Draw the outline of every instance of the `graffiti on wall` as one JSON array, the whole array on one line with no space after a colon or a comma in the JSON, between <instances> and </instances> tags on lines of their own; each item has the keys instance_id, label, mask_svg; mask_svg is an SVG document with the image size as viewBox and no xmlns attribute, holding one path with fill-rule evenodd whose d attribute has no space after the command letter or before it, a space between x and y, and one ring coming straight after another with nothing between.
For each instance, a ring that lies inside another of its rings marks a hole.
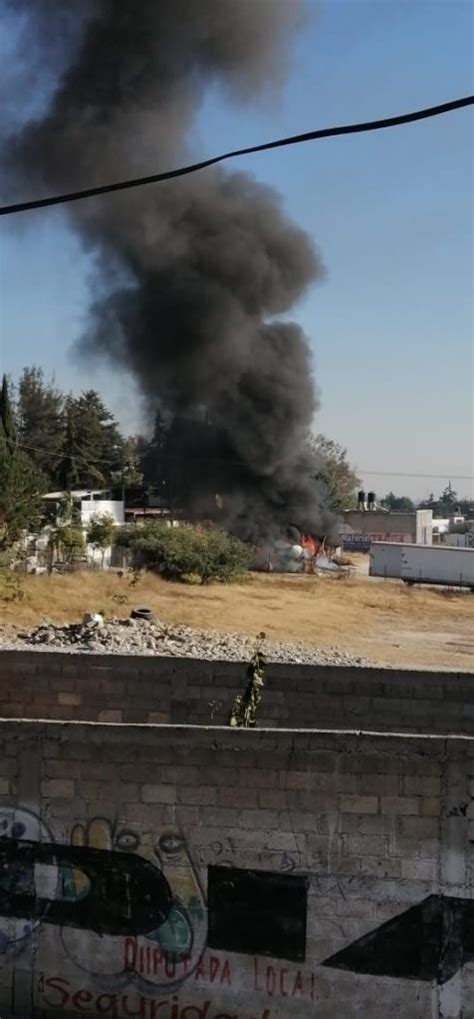
<instances>
[{"instance_id":1,"label":"graffiti on wall","mask_svg":"<svg viewBox=\"0 0 474 1019\"><path fill-rule=\"evenodd\" d=\"M229 952L250 955L246 971L249 994L266 998L315 1001L315 974L278 960L304 961L306 941L306 879L293 874L243 870L227 865L209 868L213 935L208 939L208 923L211 913L185 838L178 830L163 832L157 837L96 818L85 825L74 825L67 842L56 842L50 829L30 810L3 808L0 812L0 950L0 968L22 950L41 928L60 939L66 961L60 973L36 972L32 997L38 1007L87 1011L86 1002L102 1014L148 1016L152 1019L214 1019L211 996L198 1005L186 1003L186 995L208 994L211 988L221 994L241 983L243 965L228 957ZM273 1019L271 1007L264 1007L252 1019ZM281 920L271 924L276 912ZM221 1010L219 1019L228 1019ZM273 961L260 959L267 954Z\"/></svg>"},{"instance_id":2,"label":"graffiti on wall","mask_svg":"<svg viewBox=\"0 0 474 1019\"><path fill-rule=\"evenodd\" d=\"M41 921L46 902L54 899L58 887L54 872L44 873L41 899L31 908L31 901L26 902L31 886L31 872L28 866L25 871L24 861L8 852L8 845L17 845L23 841L39 843L52 841L52 835L46 824L33 812L27 809L11 809L1 808L0 813L0 957L8 951L19 951ZM9 904L15 895L18 901L23 896L23 909L10 909Z\"/></svg>"},{"instance_id":3,"label":"graffiti on wall","mask_svg":"<svg viewBox=\"0 0 474 1019\"><path fill-rule=\"evenodd\" d=\"M106 850L5 838L0 841L0 912L7 916L17 918L27 917L31 928L41 920L45 923L98 933L102 935L147 934L162 926L175 906L171 889L163 874L140 857L129 853L117 855ZM64 893L65 875L79 873L84 881L84 890ZM57 871L57 883L53 897L45 895L41 883L43 875L49 871Z\"/></svg>"},{"instance_id":4,"label":"graffiti on wall","mask_svg":"<svg viewBox=\"0 0 474 1019\"><path fill-rule=\"evenodd\" d=\"M455 897L432 894L419 903L386 922L326 960L322 965L360 973L433 982L441 985L451 979L462 966L474 959L474 901Z\"/></svg>"},{"instance_id":5,"label":"graffiti on wall","mask_svg":"<svg viewBox=\"0 0 474 1019\"><path fill-rule=\"evenodd\" d=\"M413 539L410 533L380 532L363 532L359 533L349 532L341 532L339 537L344 550L356 552L369 552L373 542L385 542L387 541L395 543L411 543Z\"/></svg>"},{"instance_id":6,"label":"graffiti on wall","mask_svg":"<svg viewBox=\"0 0 474 1019\"><path fill-rule=\"evenodd\" d=\"M106 819L96 818L86 826L74 825L69 844L55 842L49 829L32 811L6 808L0 814L0 953L19 949L41 924L58 926L65 951L74 964L89 975L119 978L125 983L132 981L144 986L177 986L196 969L206 947L207 915L204 893L184 838L178 831L165 831L155 840L142 840L136 832L112 825Z\"/></svg>"},{"instance_id":7,"label":"graffiti on wall","mask_svg":"<svg viewBox=\"0 0 474 1019\"><path fill-rule=\"evenodd\" d=\"M306 955L306 933L307 879L301 875L211 865L208 869L208 944L213 947L244 954L260 955L286 959L297 962L304 962Z\"/></svg>"},{"instance_id":8,"label":"graffiti on wall","mask_svg":"<svg viewBox=\"0 0 474 1019\"><path fill-rule=\"evenodd\" d=\"M237 1013L232 1005L232 1012L224 1011L221 1004L213 1002L209 997L203 1000L201 1004L192 1003L178 993L160 1000L131 997L114 993L98 993L86 987L76 989L72 987L70 981L60 976L42 979L42 1005L62 1015L83 1014L107 1016L111 1019L127 1019L132 1016L136 1019L277 1019L273 1009L265 1006L257 1011L253 1006L251 1016L246 1010L244 1014L240 1008Z\"/></svg>"},{"instance_id":9,"label":"graffiti on wall","mask_svg":"<svg viewBox=\"0 0 474 1019\"><path fill-rule=\"evenodd\" d=\"M121 927L114 937L104 938L102 930L89 923L89 936L85 940L73 925L62 925L62 939L65 950L76 966L88 973L121 980L123 984L132 982L144 989L179 986L196 968L206 947L207 923L205 895L185 839L179 831L164 831L156 838L153 833L143 833L110 824L107 820L96 818L87 826L75 825L71 833L72 847L80 853L107 853L105 869L111 871L118 883L116 898L127 905L127 915L120 918ZM76 903L90 899L89 870L76 864L61 869L63 890ZM145 875L150 873L156 895L151 895ZM141 912L143 916L143 926L136 925ZM104 888L105 897L109 897L108 890Z\"/></svg>"}]
</instances>

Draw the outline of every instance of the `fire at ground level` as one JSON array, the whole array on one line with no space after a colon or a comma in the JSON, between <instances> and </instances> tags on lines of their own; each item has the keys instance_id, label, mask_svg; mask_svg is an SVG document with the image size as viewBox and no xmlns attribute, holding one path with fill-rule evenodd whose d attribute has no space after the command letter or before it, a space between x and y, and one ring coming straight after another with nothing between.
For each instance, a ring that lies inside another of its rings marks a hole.
<instances>
[{"instance_id":1,"label":"fire at ground level","mask_svg":"<svg viewBox=\"0 0 474 1019\"><path fill-rule=\"evenodd\" d=\"M313 574L320 570L338 571L338 566L335 559L341 549L327 543L325 538L319 538L307 533L301 532L297 527L290 527L286 530L285 535L271 543L262 544L257 550L253 568L258 571L285 573L304 573Z\"/></svg>"},{"instance_id":2,"label":"fire at ground level","mask_svg":"<svg viewBox=\"0 0 474 1019\"><path fill-rule=\"evenodd\" d=\"M307 574L314 574L320 571L336 572L339 568L337 561L342 549L324 535L317 535L306 532L295 525L280 529L274 536L265 538L256 543L255 557L252 563L252 569L257 572ZM125 515L126 522L139 524L147 520L164 521L171 527L191 523L201 528L226 527L219 511L223 509L224 502L221 496L215 495L215 502L218 512L209 513L209 506L204 517L194 516L182 510L158 504L140 508L128 508Z\"/></svg>"}]
</instances>

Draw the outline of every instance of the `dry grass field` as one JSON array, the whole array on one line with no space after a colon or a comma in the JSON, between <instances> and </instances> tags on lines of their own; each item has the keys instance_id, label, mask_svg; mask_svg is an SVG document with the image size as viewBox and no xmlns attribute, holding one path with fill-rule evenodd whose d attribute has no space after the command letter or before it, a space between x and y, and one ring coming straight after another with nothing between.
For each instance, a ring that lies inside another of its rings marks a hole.
<instances>
[{"instance_id":1,"label":"dry grass field","mask_svg":"<svg viewBox=\"0 0 474 1019\"><path fill-rule=\"evenodd\" d=\"M359 575L345 578L277 575L253 575L243 584L199 586L170 583L150 574L144 574L133 587L127 575L120 578L116 573L91 572L49 577L29 576L24 580L22 601L0 601L0 614L5 635L14 627L31 627L46 620L54 622L79 621L85 610L102 611L108 616L127 616L132 607L142 605L152 608L158 617L169 622L252 635L263 629L270 638L286 641L298 640L323 647L334 646L384 663L474 670L474 598L470 593L431 588L407 588L397 581L374 581Z\"/></svg>"}]
</instances>

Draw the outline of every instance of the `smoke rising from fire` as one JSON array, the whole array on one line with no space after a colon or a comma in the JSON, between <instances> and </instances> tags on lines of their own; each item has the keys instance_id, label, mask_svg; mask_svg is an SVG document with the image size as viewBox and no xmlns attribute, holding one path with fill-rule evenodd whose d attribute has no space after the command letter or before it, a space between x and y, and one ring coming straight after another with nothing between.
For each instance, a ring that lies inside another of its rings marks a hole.
<instances>
[{"instance_id":1,"label":"smoke rising from fire","mask_svg":"<svg viewBox=\"0 0 474 1019\"><path fill-rule=\"evenodd\" d=\"M276 194L247 175L213 169L179 180L73 204L67 211L86 244L95 252L102 296L94 301L82 352L104 354L133 373L151 406L160 406L171 419L180 497L195 512L207 513L219 492L225 521L240 534L254 538L267 529L294 523L317 532L327 528L304 439L318 403L307 341L297 323L278 320L323 272L310 238L287 219ZM60 65L66 67L46 113L9 140L7 160L24 195L45 195L172 168L189 155L193 123L206 89L217 84L242 103L279 81L302 7L294 0L106 0L33 0L22 3L30 17L31 45L38 54L57 16L67 27Z\"/></svg>"}]
</instances>

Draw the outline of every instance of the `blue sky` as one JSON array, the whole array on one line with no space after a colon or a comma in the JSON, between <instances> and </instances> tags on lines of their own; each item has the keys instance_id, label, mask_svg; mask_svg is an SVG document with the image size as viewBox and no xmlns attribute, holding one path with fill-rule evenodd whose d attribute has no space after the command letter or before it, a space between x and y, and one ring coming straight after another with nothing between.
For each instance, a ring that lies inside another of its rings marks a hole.
<instances>
[{"instance_id":1,"label":"blue sky","mask_svg":"<svg viewBox=\"0 0 474 1019\"><path fill-rule=\"evenodd\" d=\"M443 480L368 475L365 470L446 475L460 494L474 494L474 482L456 480L455 475L474 475L473 212L473 112L466 110L420 124L374 134L328 140L241 159L228 166L249 172L278 189L289 214L312 234L328 271L325 281L312 289L291 315L303 325L311 341L322 405L314 426L345 446L368 486L383 495L389 488L417 497L443 486ZM196 153L209 153L332 124L376 118L447 101L472 92L473 6L469 0L325 0L310 4L313 18L295 47L290 74L280 93L252 106L234 107L217 89L208 94L197 123ZM132 431L143 424L130 379L74 362L70 348L85 324L91 263L70 229L63 210L3 219L0 228L1 368L16 376L25 364L41 364L62 386L76 390L89 384L99 389L125 428Z\"/></svg>"}]
</instances>

